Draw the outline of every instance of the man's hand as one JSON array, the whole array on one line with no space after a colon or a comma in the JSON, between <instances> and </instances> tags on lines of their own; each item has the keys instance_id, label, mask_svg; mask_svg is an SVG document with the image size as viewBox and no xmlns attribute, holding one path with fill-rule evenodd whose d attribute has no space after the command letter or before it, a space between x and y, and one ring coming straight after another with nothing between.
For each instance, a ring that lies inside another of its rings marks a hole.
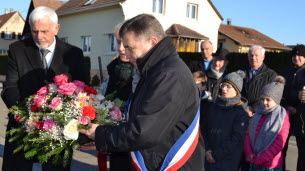
<instances>
[{"instance_id":1,"label":"man's hand","mask_svg":"<svg viewBox=\"0 0 305 171\"><path fill-rule=\"evenodd\" d=\"M96 124L89 123L89 127L91 128L87 129L82 129L78 131L88 136L88 138L93 139L91 140L95 140L95 132L96 128L100 125Z\"/></svg>"},{"instance_id":2,"label":"man's hand","mask_svg":"<svg viewBox=\"0 0 305 171\"><path fill-rule=\"evenodd\" d=\"M96 142L92 141L90 142L89 142L79 146L80 149L84 150L95 151L96 149L95 143Z\"/></svg>"},{"instance_id":3,"label":"man's hand","mask_svg":"<svg viewBox=\"0 0 305 171\"><path fill-rule=\"evenodd\" d=\"M253 117L254 113L253 112L250 108L249 105L246 110L246 111L248 114L248 115L250 118Z\"/></svg>"},{"instance_id":4,"label":"man's hand","mask_svg":"<svg viewBox=\"0 0 305 171\"><path fill-rule=\"evenodd\" d=\"M291 115L297 114L296 113L296 109L295 108L291 106L287 106L286 109L290 114Z\"/></svg>"},{"instance_id":5,"label":"man's hand","mask_svg":"<svg viewBox=\"0 0 305 171\"><path fill-rule=\"evenodd\" d=\"M298 97L300 101L305 101L305 91L300 91Z\"/></svg>"},{"instance_id":6,"label":"man's hand","mask_svg":"<svg viewBox=\"0 0 305 171\"><path fill-rule=\"evenodd\" d=\"M215 163L215 161L213 157L212 156L212 152L213 151L210 150L206 151L205 155L206 153L206 158L209 163Z\"/></svg>"}]
</instances>

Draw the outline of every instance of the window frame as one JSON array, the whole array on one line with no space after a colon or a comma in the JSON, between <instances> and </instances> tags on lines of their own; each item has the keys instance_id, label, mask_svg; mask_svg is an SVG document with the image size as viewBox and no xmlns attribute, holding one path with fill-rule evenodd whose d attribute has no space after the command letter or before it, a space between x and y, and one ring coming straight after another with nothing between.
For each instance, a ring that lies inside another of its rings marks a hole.
<instances>
[{"instance_id":1,"label":"window frame","mask_svg":"<svg viewBox=\"0 0 305 171\"><path fill-rule=\"evenodd\" d=\"M89 55L91 53L92 47L92 37L90 36L81 36L81 45L83 52L85 55ZM84 47L86 45L89 47Z\"/></svg>"},{"instance_id":2,"label":"window frame","mask_svg":"<svg viewBox=\"0 0 305 171\"><path fill-rule=\"evenodd\" d=\"M152 0L152 12L156 14L164 14L164 10L165 6L164 8L165 4L164 6L165 2L165 0ZM159 9L160 7L161 4L161 10ZM162 1L162 3L159 2ZM156 8L159 7L158 9Z\"/></svg>"},{"instance_id":3,"label":"window frame","mask_svg":"<svg viewBox=\"0 0 305 171\"><path fill-rule=\"evenodd\" d=\"M191 3L187 3L186 12L186 18L196 20L198 15L198 4ZM192 8L195 7L195 10ZM194 18L193 16L194 14Z\"/></svg>"}]
</instances>

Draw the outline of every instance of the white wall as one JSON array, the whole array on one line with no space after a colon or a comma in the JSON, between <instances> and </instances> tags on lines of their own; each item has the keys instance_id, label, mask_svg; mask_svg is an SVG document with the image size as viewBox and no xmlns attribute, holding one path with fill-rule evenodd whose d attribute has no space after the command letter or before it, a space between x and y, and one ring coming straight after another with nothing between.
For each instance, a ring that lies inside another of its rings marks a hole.
<instances>
[{"instance_id":1,"label":"white wall","mask_svg":"<svg viewBox=\"0 0 305 171\"><path fill-rule=\"evenodd\" d=\"M221 20L217 14L206 0L164 0L165 4L165 10L163 15L159 14L153 14L152 12L152 0L126 0L122 5L123 9L126 19L131 18L139 14L144 13L152 14L159 20L165 31L173 24L180 24L193 30L209 38L213 42L214 52L217 49L218 31L221 21ZM198 4L198 12L196 20L187 18L186 15L186 11L187 3Z\"/></svg>"},{"instance_id":2,"label":"white wall","mask_svg":"<svg viewBox=\"0 0 305 171\"><path fill-rule=\"evenodd\" d=\"M76 46L81 48L82 43L81 40L81 36L91 36L91 51L90 55L84 54L91 57L91 69L99 69L98 62L98 56L102 57L103 70L105 70L107 66L111 60L117 53L110 53L109 44L109 39L108 34L112 33L115 26L119 23L124 21L124 17L122 11L119 6L114 6L112 7L105 8L102 10L98 10L87 12L79 13L71 15L59 16L59 23L61 26L60 30L58 34L59 37L68 37L68 43Z\"/></svg>"}]
</instances>

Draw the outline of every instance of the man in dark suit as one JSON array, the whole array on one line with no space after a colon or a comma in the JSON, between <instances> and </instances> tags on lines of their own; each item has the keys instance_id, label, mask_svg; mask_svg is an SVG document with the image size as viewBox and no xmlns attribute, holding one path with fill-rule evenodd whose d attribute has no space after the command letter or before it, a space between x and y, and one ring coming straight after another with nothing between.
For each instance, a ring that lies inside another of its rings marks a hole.
<instances>
[{"instance_id":1,"label":"man in dark suit","mask_svg":"<svg viewBox=\"0 0 305 171\"><path fill-rule=\"evenodd\" d=\"M69 76L70 80L78 80L86 82L85 80L84 67L84 59L82 50L76 47L63 42L56 36L61 26L57 23L58 19L57 15L53 9L46 7L38 7L30 14L30 24L32 37L11 44L9 48L8 69L6 80L4 84L4 88L1 94L3 100L7 107L9 108L33 94L43 86L51 82L54 76L61 74L65 74ZM2 170L5 171L31 171L32 169L33 161L26 160L23 153L13 154L13 150L16 148L16 144L7 142L11 138L7 135L5 144ZM42 165L43 170L70 170L70 168L64 168L60 166L55 167L49 163ZM8 114L9 119L7 127L8 131L13 127L19 126L12 114ZM44 50L47 54L42 54Z\"/></svg>"},{"instance_id":2,"label":"man in dark suit","mask_svg":"<svg viewBox=\"0 0 305 171\"><path fill-rule=\"evenodd\" d=\"M212 57L213 49L212 42L210 40L206 40L202 42L200 46L201 48L201 50L202 60L194 60L189 62L188 66L193 74L195 72L197 71L201 71L204 72L210 70L210 68L212 63L213 55Z\"/></svg>"}]
</instances>

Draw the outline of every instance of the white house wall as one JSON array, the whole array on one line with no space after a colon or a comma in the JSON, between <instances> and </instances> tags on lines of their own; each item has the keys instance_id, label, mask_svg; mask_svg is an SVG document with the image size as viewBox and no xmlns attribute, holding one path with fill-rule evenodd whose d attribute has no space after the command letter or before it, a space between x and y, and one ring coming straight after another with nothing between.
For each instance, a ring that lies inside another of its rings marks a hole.
<instances>
[{"instance_id":1,"label":"white house wall","mask_svg":"<svg viewBox=\"0 0 305 171\"><path fill-rule=\"evenodd\" d=\"M81 36L91 36L91 54L83 54L86 56L91 56L91 69L95 70L99 69L98 60L97 56L101 56L102 60L102 66L104 70L110 62L113 57L117 55L117 52L111 53L109 47L109 38L108 34L112 34L115 26L119 23L125 21L121 10L118 5L113 7L108 7L101 10L97 10L86 12L78 13L70 15L60 16L59 19L59 23L61 26L58 36L61 38L63 37L68 38L68 43L76 46L81 48L82 44L81 40Z\"/></svg>"},{"instance_id":2,"label":"white house wall","mask_svg":"<svg viewBox=\"0 0 305 171\"><path fill-rule=\"evenodd\" d=\"M113 33L113 29L118 23L143 13L152 14L159 20L165 31L173 24L180 24L189 28L207 37L213 42L214 52L217 50L218 31L221 20L214 10L206 0L165 0L165 8L164 14L153 14L152 11L152 4L153 0L127 0L120 5L104 8L97 9L89 12L84 12L61 16L59 16L59 23L61 24L61 28L58 34L61 37L67 37L69 43L80 47L82 46L81 36L90 36L92 37L90 58L91 56L91 69L96 70L99 68L98 63L98 56L102 57L103 70L107 65L116 54L117 53L109 53L109 38L106 34ZM186 9L187 3L191 3L198 4L198 12L196 20L186 18Z\"/></svg>"},{"instance_id":3,"label":"white house wall","mask_svg":"<svg viewBox=\"0 0 305 171\"><path fill-rule=\"evenodd\" d=\"M206 0L165 0L165 10L163 15L154 13L152 13L152 0L128 0L121 4L126 18L126 20L142 13L152 14L160 21L165 31L173 24L180 24L189 28L207 37L212 41L215 53L217 48L218 32L219 27L221 22L221 20L217 14ZM197 20L186 18L186 11L187 3L198 4L198 9Z\"/></svg>"}]
</instances>

